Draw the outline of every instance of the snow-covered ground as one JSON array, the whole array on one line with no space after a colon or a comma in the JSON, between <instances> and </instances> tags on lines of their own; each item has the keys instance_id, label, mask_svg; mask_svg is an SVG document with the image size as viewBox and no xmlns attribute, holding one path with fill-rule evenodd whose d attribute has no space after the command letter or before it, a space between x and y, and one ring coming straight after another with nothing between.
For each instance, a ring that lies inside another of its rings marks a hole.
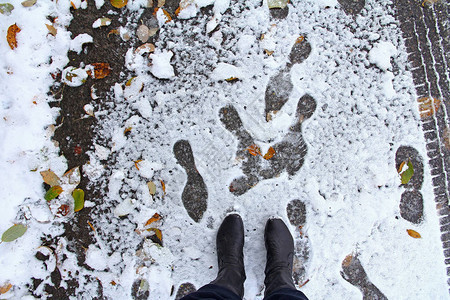
<instances>
[{"instance_id":1,"label":"snow-covered ground","mask_svg":"<svg viewBox=\"0 0 450 300\"><path fill-rule=\"evenodd\" d=\"M76 277L79 284L78 294L88 298L96 293L98 283L85 280L86 274L101 281L104 295L112 299L129 299L133 282L148 282L151 299L171 299L171 288L190 281L198 288L216 276L215 233L225 214L234 210L242 216L246 230L244 254L247 274L245 299L262 299L265 258L263 231L266 220L273 215L282 217L287 223L286 206L292 199L301 199L307 207L306 224L302 230L309 240L310 252L305 278L310 279L301 290L311 299L361 299L361 292L340 276L341 263L348 254L357 253L371 281L390 299L448 299L444 261L428 166L425 161L425 176L422 191L424 199L424 221L418 226L399 217L399 203L402 190L395 165L395 152L400 145L411 145L427 158L411 73L407 71L407 58L402 38L388 0L369 0L358 17L346 16L335 0L293 1L284 20L271 19L266 2L251 0L236 4L221 0L196 1L183 13L187 20L164 23L163 14L158 14L161 27L155 53L149 58L137 54L130 47L125 66L137 76L129 85L119 82L112 88L108 105L92 104L99 122L97 146L84 170L95 187L109 189L102 199L88 199L95 203L93 222L96 243L86 250L88 270L77 265L75 255L69 251L62 236L58 250L69 258L57 263L64 279ZM50 169L61 176L68 166L48 136L59 110L49 108L47 92L53 80L50 74L62 70L68 62L67 51L75 48L65 27L70 21L69 3L60 2L39 1L32 7L23 7L20 1L11 1L15 8L10 15L0 15L2 36L14 22L22 29L17 35L18 47L12 51L5 38L0 40L2 72L0 76L1 104L1 185L3 192L0 233L16 223L27 225L28 231L16 241L0 244L0 287L10 283L14 286L1 298L16 299L25 296L32 277L48 280L52 269L34 257L42 235L62 235L62 225L47 209L40 172ZM298 99L305 94L311 95L317 103L315 113L302 124L303 137L308 147L304 165L293 177L283 173L278 177L262 181L243 195L236 196L229 192L230 181L243 174L235 154L239 142L219 121L219 110L230 103L237 109L244 126L264 151L284 137L293 123ZM207 210L197 224L188 216L180 198L188 178L174 156L173 145L180 139L188 140L193 150L196 165L208 189ZM313 48L308 58L291 68L291 80L294 87L288 102L268 123L265 119L264 96L270 78L286 66L291 48L300 36L304 36ZM146 240L141 246L145 223L156 212L164 218L154 226L161 230L164 248ZM47 15L57 16L57 36L49 35ZM203 15L198 8L215 2L213 18ZM406 233L407 228L419 232L423 238L414 239ZM130 1L128 9L143 10L138 4L145 1ZM154 198L148 189L149 180L157 184ZM225 81L231 77L239 77L237 82ZM164 82L149 74L170 79ZM295 239L299 232L291 228ZM164 193L159 180L165 183Z\"/></svg>"}]
</instances>

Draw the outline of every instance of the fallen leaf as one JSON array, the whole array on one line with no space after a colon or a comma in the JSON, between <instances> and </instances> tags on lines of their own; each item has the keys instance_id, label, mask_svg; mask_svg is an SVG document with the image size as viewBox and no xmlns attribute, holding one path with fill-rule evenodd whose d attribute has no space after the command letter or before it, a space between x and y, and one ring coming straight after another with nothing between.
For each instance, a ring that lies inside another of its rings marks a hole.
<instances>
[{"instance_id":1,"label":"fallen leaf","mask_svg":"<svg viewBox=\"0 0 450 300\"><path fill-rule=\"evenodd\" d=\"M96 231L96 230L92 224L88 221L87 222L88 224L95 233Z\"/></svg>"},{"instance_id":2,"label":"fallen leaf","mask_svg":"<svg viewBox=\"0 0 450 300\"><path fill-rule=\"evenodd\" d=\"M157 6L160 7L164 6L166 1L167 0L158 0L158 2Z\"/></svg>"},{"instance_id":3,"label":"fallen leaf","mask_svg":"<svg viewBox=\"0 0 450 300\"><path fill-rule=\"evenodd\" d=\"M250 146L246 149L251 155L255 156L259 155L263 155L261 153L261 149L255 144L254 144Z\"/></svg>"},{"instance_id":4,"label":"fallen leaf","mask_svg":"<svg viewBox=\"0 0 450 300\"><path fill-rule=\"evenodd\" d=\"M160 181L164 195L166 195L166 188L165 184L161 179Z\"/></svg>"},{"instance_id":5,"label":"fallen leaf","mask_svg":"<svg viewBox=\"0 0 450 300\"><path fill-rule=\"evenodd\" d=\"M264 49L265 54L268 54L266 55L270 56L275 52L273 51L269 51L271 50Z\"/></svg>"},{"instance_id":6,"label":"fallen leaf","mask_svg":"<svg viewBox=\"0 0 450 300\"><path fill-rule=\"evenodd\" d=\"M297 38L295 43L297 44L303 42L305 38L303 37L305 36L301 36Z\"/></svg>"},{"instance_id":7,"label":"fallen leaf","mask_svg":"<svg viewBox=\"0 0 450 300\"><path fill-rule=\"evenodd\" d=\"M76 4L71 1L70 3L72 7L76 10L77 8L77 6L75 5Z\"/></svg>"},{"instance_id":8,"label":"fallen leaf","mask_svg":"<svg viewBox=\"0 0 450 300\"><path fill-rule=\"evenodd\" d=\"M146 43L136 48L135 53L141 54L154 52L155 50L155 45L151 43Z\"/></svg>"},{"instance_id":9,"label":"fallen leaf","mask_svg":"<svg viewBox=\"0 0 450 300\"><path fill-rule=\"evenodd\" d=\"M72 66L68 66L70 67L65 68L62 73L62 78L63 82L72 87L80 86L85 83L88 76L87 72L82 68L77 68Z\"/></svg>"},{"instance_id":10,"label":"fallen leaf","mask_svg":"<svg viewBox=\"0 0 450 300\"><path fill-rule=\"evenodd\" d=\"M51 186L55 186L60 185L60 180L58 176L52 171L49 169L50 170L40 172L41 175L45 183Z\"/></svg>"},{"instance_id":11,"label":"fallen leaf","mask_svg":"<svg viewBox=\"0 0 450 300\"><path fill-rule=\"evenodd\" d=\"M128 1L129 0L110 0L112 6L116 8L121 8L125 6L126 6L126 5Z\"/></svg>"},{"instance_id":12,"label":"fallen leaf","mask_svg":"<svg viewBox=\"0 0 450 300\"><path fill-rule=\"evenodd\" d=\"M109 38L110 34L114 34L119 35L120 34L118 30L116 29L114 29L110 31L107 35L108 39Z\"/></svg>"},{"instance_id":13,"label":"fallen leaf","mask_svg":"<svg viewBox=\"0 0 450 300\"><path fill-rule=\"evenodd\" d=\"M267 3L269 8L285 8L287 5L289 1L290 0L268 0Z\"/></svg>"},{"instance_id":14,"label":"fallen leaf","mask_svg":"<svg viewBox=\"0 0 450 300\"><path fill-rule=\"evenodd\" d=\"M68 171L63 175L67 180L69 184L73 185L73 184L77 185L80 183L81 175L79 168L80 167L75 167Z\"/></svg>"},{"instance_id":15,"label":"fallen leaf","mask_svg":"<svg viewBox=\"0 0 450 300\"><path fill-rule=\"evenodd\" d=\"M153 231L159 240L162 242L162 234L161 230L160 230L156 228L150 228L146 230L149 231Z\"/></svg>"},{"instance_id":16,"label":"fallen leaf","mask_svg":"<svg viewBox=\"0 0 450 300\"><path fill-rule=\"evenodd\" d=\"M16 34L22 30L15 24L14 24L10 26L7 31L7 41L11 49L15 49L17 46Z\"/></svg>"},{"instance_id":17,"label":"fallen leaf","mask_svg":"<svg viewBox=\"0 0 450 300\"><path fill-rule=\"evenodd\" d=\"M14 6L12 4L8 3L1 3L0 6L0 13L8 16L9 15L11 14L12 10L14 10Z\"/></svg>"},{"instance_id":18,"label":"fallen leaf","mask_svg":"<svg viewBox=\"0 0 450 300\"><path fill-rule=\"evenodd\" d=\"M136 34L138 38L142 43L146 43L148 40L150 36L150 32L149 28L145 25L141 24L137 29Z\"/></svg>"},{"instance_id":19,"label":"fallen leaf","mask_svg":"<svg viewBox=\"0 0 450 300\"><path fill-rule=\"evenodd\" d=\"M12 284L8 283L2 286L0 286L0 295L7 293L12 287Z\"/></svg>"},{"instance_id":20,"label":"fallen leaf","mask_svg":"<svg viewBox=\"0 0 450 300\"><path fill-rule=\"evenodd\" d=\"M421 235L417 232L411 229L407 229L407 231L408 235L409 235L414 238L419 239L417 238L421 238Z\"/></svg>"},{"instance_id":21,"label":"fallen leaf","mask_svg":"<svg viewBox=\"0 0 450 300\"><path fill-rule=\"evenodd\" d=\"M112 280L110 283L111 285L115 286L117 283L116 282Z\"/></svg>"},{"instance_id":22,"label":"fallen leaf","mask_svg":"<svg viewBox=\"0 0 450 300\"><path fill-rule=\"evenodd\" d=\"M81 155L82 153L82 147L78 145L77 144L74 148L74 153L77 155Z\"/></svg>"},{"instance_id":23,"label":"fallen leaf","mask_svg":"<svg viewBox=\"0 0 450 300\"><path fill-rule=\"evenodd\" d=\"M236 77L231 77L227 79L224 79L228 82L232 82L240 80Z\"/></svg>"},{"instance_id":24,"label":"fallen leaf","mask_svg":"<svg viewBox=\"0 0 450 300\"><path fill-rule=\"evenodd\" d=\"M45 200L50 201L59 196L63 191L64 190L60 187L62 186L52 186L46 193L44 197Z\"/></svg>"},{"instance_id":25,"label":"fallen leaf","mask_svg":"<svg viewBox=\"0 0 450 300\"><path fill-rule=\"evenodd\" d=\"M161 8L158 7L154 9L154 11L153 15L157 16L156 15L159 9L161 9L163 13L166 16L166 20L167 19L165 23L167 23L173 20L172 19L172 18L169 13L165 10Z\"/></svg>"},{"instance_id":26,"label":"fallen leaf","mask_svg":"<svg viewBox=\"0 0 450 300\"><path fill-rule=\"evenodd\" d=\"M307 279L306 281L300 284L301 283L298 284L299 288L301 288L307 284L310 280L311 279Z\"/></svg>"},{"instance_id":27,"label":"fallen leaf","mask_svg":"<svg viewBox=\"0 0 450 300\"><path fill-rule=\"evenodd\" d=\"M148 190L149 188L149 192L153 197L156 193L156 186L152 181L148 181L150 182L147 182Z\"/></svg>"},{"instance_id":28,"label":"fallen leaf","mask_svg":"<svg viewBox=\"0 0 450 300\"><path fill-rule=\"evenodd\" d=\"M26 0L28 1L23 1L21 4L25 7L30 7L36 4L37 0Z\"/></svg>"},{"instance_id":29,"label":"fallen leaf","mask_svg":"<svg viewBox=\"0 0 450 300\"><path fill-rule=\"evenodd\" d=\"M90 116L95 117L94 110L94 109L93 105L89 104L87 104L83 106L83 108L86 114Z\"/></svg>"},{"instance_id":30,"label":"fallen leaf","mask_svg":"<svg viewBox=\"0 0 450 300\"><path fill-rule=\"evenodd\" d=\"M433 4L438 2L439 1L441 0L424 0L422 3L422 7L425 7L427 5L433 5Z\"/></svg>"},{"instance_id":31,"label":"fallen leaf","mask_svg":"<svg viewBox=\"0 0 450 300\"><path fill-rule=\"evenodd\" d=\"M84 208L84 202L85 202L84 198L85 194L83 190L81 189L75 189L72 194L72 195L74 199L74 211L77 212Z\"/></svg>"},{"instance_id":32,"label":"fallen leaf","mask_svg":"<svg viewBox=\"0 0 450 300\"><path fill-rule=\"evenodd\" d=\"M139 163L144 160L137 160L133 162L135 163L134 164L137 170L141 170L139 168Z\"/></svg>"},{"instance_id":33,"label":"fallen leaf","mask_svg":"<svg viewBox=\"0 0 450 300\"><path fill-rule=\"evenodd\" d=\"M419 104L419 108L420 118L425 119L434 115L438 112L439 109L441 104L441 100L436 98L426 97L422 97L424 98L420 98L417 100Z\"/></svg>"},{"instance_id":34,"label":"fallen leaf","mask_svg":"<svg viewBox=\"0 0 450 300\"><path fill-rule=\"evenodd\" d=\"M351 254L349 255L347 255L343 261L342 263L342 267L348 267L351 263L353 259L353 255Z\"/></svg>"},{"instance_id":35,"label":"fallen leaf","mask_svg":"<svg viewBox=\"0 0 450 300\"><path fill-rule=\"evenodd\" d=\"M414 169L412 164L410 160L408 160L407 164L407 168L405 171L404 168L406 162L402 162L399 168L399 174L401 177L401 183L403 184L407 184L410 180L414 174Z\"/></svg>"},{"instance_id":36,"label":"fallen leaf","mask_svg":"<svg viewBox=\"0 0 450 300\"><path fill-rule=\"evenodd\" d=\"M57 30L54 26L46 24L45 24L47 28L48 29L50 34L54 36L56 36L57 32Z\"/></svg>"},{"instance_id":37,"label":"fallen leaf","mask_svg":"<svg viewBox=\"0 0 450 300\"><path fill-rule=\"evenodd\" d=\"M64 204L62 205L58 208L56 215L57 214L58 214L62 216L66 216L68 215L70 211L70 207L68 205Z\"/></svg>"},{"instance_id":38,"label":"fallen leaf","mask_svg":"<svg viewBox=\"0 0 450 300\"><path fill-rule=\"evenodd\" d=\"M96 79L102 79L106 77L110 74L111 70L109 63L93 63L87 66L91 66L93 67L93 71L88 69L87 71L88 74L91 78Z\"/></svg>"},{"instance_id":39,"label":"fallen leaf","mask_svg":"<svg viewBox=\"0 0 450 300\"><path fill-rule=\"evenodd\" d=\"M149 284L147 280L143 279L141 279L138 292L139 296L141 294L145 294L148 290L149 292Z\"/></svg>"},{"instance_id":40,"label":"fallen leaf","mask_svg":"<svg viewBox=\"0 0 450 300\"><path fill-rule=\"evenodd\" d=\"M161 217L158 213L156 213L145 223L144 227L148 226L149 225L154 222L158 221L162 218Z\"/></svg>"},{"instance_id":41,"label":"fallen leaf","mask_svg":"<svg viewBox=\"0 0 450 300\"><path fill-rule=\"evenodd\" d=\"M275 154L276 153L273 147L270 147L267 152L263 157L264 159L268 160L272 158Z\"/></svg>"},{"instance_id":42,"label":"fallen leaf","mask_svg":"<svg viewBox=\"0 0 450 300\"><path fill-rule=\"evenodd\" d=\"M16 224L12 226L4 232L1 238L2 242L11 242L22 236L27 230L27 227L21 224Z\"/></svg>"},{"instance_id":43,"label":"fallen leaf","mask_svg":"<svg viewBox=\"0 0 450 300\"><path fill-rule=\"evenodd\" d=\"M124 135L129 132L131 132L132 128L133 127L127 127L126 129L125 127L124 134Z\"/></svg>"}]
</instances>

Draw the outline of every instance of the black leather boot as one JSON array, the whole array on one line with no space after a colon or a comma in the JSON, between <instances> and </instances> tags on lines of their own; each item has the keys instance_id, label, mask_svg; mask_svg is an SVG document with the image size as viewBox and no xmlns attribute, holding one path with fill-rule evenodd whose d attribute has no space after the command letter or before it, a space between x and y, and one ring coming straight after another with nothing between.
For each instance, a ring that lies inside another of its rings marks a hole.
<instances>
[{"instance_id":1,"label":"black leather boot","mask_svg":"<svg viewBox=\"0 0 450 300\"><path fill-rule=\"evenodd\" d=\"M267 253L267 259L265 271L265 297L277 290L283 288L289 288L296 289L293 281L292 274L294 251L294 242L289 230L281 219L269 219L266 224L264 236Z\"/></svg>"},{"instance_id":2,"label":"black leather boot","mask_svg":"<svg viewBox=\"0 0 450 300\"><path fill-rule=\"evenodd\" d=\"M211 283L227 288L242 298L244 293L244 282L246 278L244 267L243 255L244 237L244 228L242 218L236 214L231 214L226 217L218 230L216 242L219 269L217 278L213 281Z\"/></svg>"}]
</instances>

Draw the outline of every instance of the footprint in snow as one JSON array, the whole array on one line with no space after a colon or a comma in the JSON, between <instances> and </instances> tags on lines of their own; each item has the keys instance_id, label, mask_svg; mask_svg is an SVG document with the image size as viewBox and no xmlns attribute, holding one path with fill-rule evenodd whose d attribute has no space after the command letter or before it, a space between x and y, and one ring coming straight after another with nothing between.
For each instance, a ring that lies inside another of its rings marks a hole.
<instances>
[{"instance_id":1,"label":"footprint in snow","mask_svg":"<svg viewBox=\"0 0 450 300\"><path fill-rule=\"evenodd\" d=\"M178 300L191 293L196 291L197 290L194 285L188 282L180 285L176 295L175 300Z\"/></svg>"},{"instance_id":2,"label":"footprint in snow","mask_svg":"<svg viewBox=\"0 0 450 300\"><path fill-rule=\"evenodd\" d=\"M387 300L387 298L369 279L357 255L348 255L342 263L342 271L340 272L342 277L351 284L359 288L363 295L363 300Z\"/></svg>"},{"instance_id":3,"label":"footprint in snow","mask_svg":"<svg viewBox=\"0 0 450 300\"><path fill-rule=\"evenodd\" d=\"M415 148L408 146L402 146L397 149L395 160L397 171L404 161L406 165L410 161L413 167L414 174L413 175L408 183L402 185L405 189L401 196L400 205L400 214L402 218L412 223L417 224L421 223L423 216L423 197L420 191L421 187L422 187L424 174L422 158Z\"/></svg>"},{"instance_id":4,"label":"footprint in snow","mask_svg":"<svg viewBox=\"0 0 450 300\"><path fill-rule=\"evenodd\" d=\"M294 239L295 245L295 253L293 267L293 273L294 283L300 287L306 283L308 279L306 276L306 268L309 261L310 255L310 243L308 237L304 234L303 228L306 223L306 208L304 203L300 200L296 199L289 202L287 206L287 215L289 220L292 225L296 227Z\"/></svg>"},{"instance_id":5,"label":"footprint in snow","mask_svg":"<svg viewBox=\"0 0 450 300\"><path fill-rule=\"evenodd\" d=\"M188 214L194 221L199 222L207 208L207 199L208 195L206 186L202 177L196 168L193 153L189 142L185 140L178 140L173 147L173 151L178 163L184 168L187 174L187 182L182 194L182 202Z\"/></svg>"},{"instance_id":6,"label":"footprint in snow","mask_svg":"<svg viewBox=\"0 0 450 300\"><path fill-rule=\"evenodd\" d=\"M296 121L290 128L287 134L283 137L282 141L272 146L274 153L273 157L267 160L261 155L255 155L248 148L256 145L254 139L244 127L238 113L235 108L231 105L224 107L220 110L220 118L226 129L236 136L239 142L236 157L242 160L241 168L244 175L233 180L229 188L232 193L236 195L242 195L257 184L261 180L273 178L285 171L290 175L294 175L302 166L304 162L304 158L307 152L307 148L303 138L301 129L303 121L311 117L316 108L316 101L309 95L304 95L299 100L296 111Z\"/></svg>"}]
</instances>

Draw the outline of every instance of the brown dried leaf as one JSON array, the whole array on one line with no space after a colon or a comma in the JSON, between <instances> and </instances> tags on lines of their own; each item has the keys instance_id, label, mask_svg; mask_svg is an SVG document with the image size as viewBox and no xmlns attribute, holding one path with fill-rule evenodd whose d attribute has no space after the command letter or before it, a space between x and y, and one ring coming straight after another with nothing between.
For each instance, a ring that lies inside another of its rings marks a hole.
<instances>
[{"instance_id":1,"label":"brown dried leaf","mask_svg":"<svg viewBox=\"0 0 450 300\"><path fill-rule=\"evenodd\" d=\"M63 176L64 177L66 177L69 184L73 185L74 184L78 185L80 183L81 175L79 167L75 167L66 172Z\"/></svg>"},{"instance_id":2,"label":"brown dried leaf","mask_svg":"<svg viewBox=\"0 0 450 300\"><path fill-rule=\"evenodd\" d=\"M30 7L34 5L35 3L36 5L37 0L25 0L27 1L23 1L22 4L21 2L22 6L26 7Z\"/></svg>"},{"instance_id":3,"label":"brown dried leaf","mask_svg":"<svg viewBox=\"0 0 450 300\"><path fill-rule=\"evenodd\" d=\"M161 179L160 181L164 195L166 195L166 188L165 184Z\"/></svg>"},{"instance_id":4,"label":"brown dried leaf","mask_svg":"<svg viewBox=\"0 0 450 300\"><path fill-rule=\"evenodd\" d=\"M49 169L50 170L40 172L41 175L45 183L51 186L56 186L60 185L60 179L54 172Z\"/></svg>"},{"instance_id":5,"label":"brown dried leaf","mask_svg":"<svg viewBox=\"0 0 450 300\"><path fill-rule=\"evenodd\" d=\"M160 7L164 6L166 1L167 0L158 0L158 2L157 6Z\"/></svg>"},{"instance_id":6,"label":"brown dried leaf","mask_svg":"<svg viewBox=\"0 0 450 300\"><path fill-rule=\"evenodd\" d=\"M92 63L91 66L92 66L94 70L93 74L89 69L87 72L91 78L96 79L102 79L106 77L110 74L111 70L109 63Z\"/></svg>"},{"instance_id":7,"label":"brown dried leaf","mask_svg":"<svg viewBox=\"0 0 450 300\"><path fill-rule=\"evenodd\" d=\"M9 27L7 31L7 41L9 45L12 50L18 47L17 46L16 34L22 30L15 24L14 24L10 26Z\"/></svg>"},{"instance_id":8,"label":"brown dried leaf","mask_svg":"<svg viewBox=\"0 0 450 300\"><path fill-rule=\"evenodd\" d=\"M270 147L267 152L263 157L264 159L268 160L272 158L275 154L276 153L273 147Z\"/></svg>"},{"instance_id":9,"label":"brown dried leaf","mask_svg":"<svg viewBox=\"0 0 450 300\"><path fill-rule=\"evenodd\" d=\"M411 229L407 229L407 231L408 235L409 235L414 238L419 239L417 238L421 238L421 236L418 232Z\"/></svg>"},{"instance_id":10,"label":"brown dried leaf","mask_svg":"<svg viewBox=\"0 0 450 300\"><path fill-rule=\"evenodd\" d=\"M146 43L136 48L135 53L141 54L153 52L155 51L155 45L151 43Z\"/></svg>"},{"instance_id":11,"label":"brown dried leaf","mask_svg":"<svg viewBox=\"0 0 450 300\"><path fill-rule=\"evenodd\" d=\"M153 197L156 193L156 186L152 181L148 181L150 182L147 182L148 190L149 188L149 192Z\"/></svg>"},{"instance_id":12,"label":"brown dried leaf","mask_svg":"<svg viewBox=\"0 0 450 300\"><path fill-rule=\"evenodd\" d=\"M112 31L111 29L107 35L108 39L110 35L113 34L119 35L120 34L118 30L117 29L113 29Z\"/></svg>"},{"instance_id":13,"label":"brown dried leaf","mask_svg":"<svg viewBox=\"0 0 450 300\"><path fill-rule=\"evenodd\" d=\"M347 255L343 261L342 263L342 267L348 267L351 263L353 259L353 255L351 254L349 255Z\"/></svg>"},{"instance_id":14,"label":"brown dried leaf","mask_svg":"<svg viewBox=\"0 0 450 300\"><path fill-rule=\"evenodd\" d=\"M56 36L57 32L57 30L54 26L46 24L45 24L47 28L48 29L50 34L54 36Z\"/></svg>"},{"instance_id":15,"label":"brown dried leaf","mask_svg":"<svg viewBox=\"0 0 450 300\"><path fill-rule=\"evenodd\" d=\"M160 229L154 228L150 228L146 230L149 231L153 231L156 235L158 239L162 242L162 233Z\"/></svg>"},{"instance_id":16,"label":"brown dried leaf","mask_svg":"<svg viewBox=\"0 0 450 300\"><path fill-rule=\"evenodd\" d=\"M144 227L148 226L149 225L154 222L158 221L162 218L161 217L158 213L156 213L145 223Z\"/></svg>"}]
</instances>

